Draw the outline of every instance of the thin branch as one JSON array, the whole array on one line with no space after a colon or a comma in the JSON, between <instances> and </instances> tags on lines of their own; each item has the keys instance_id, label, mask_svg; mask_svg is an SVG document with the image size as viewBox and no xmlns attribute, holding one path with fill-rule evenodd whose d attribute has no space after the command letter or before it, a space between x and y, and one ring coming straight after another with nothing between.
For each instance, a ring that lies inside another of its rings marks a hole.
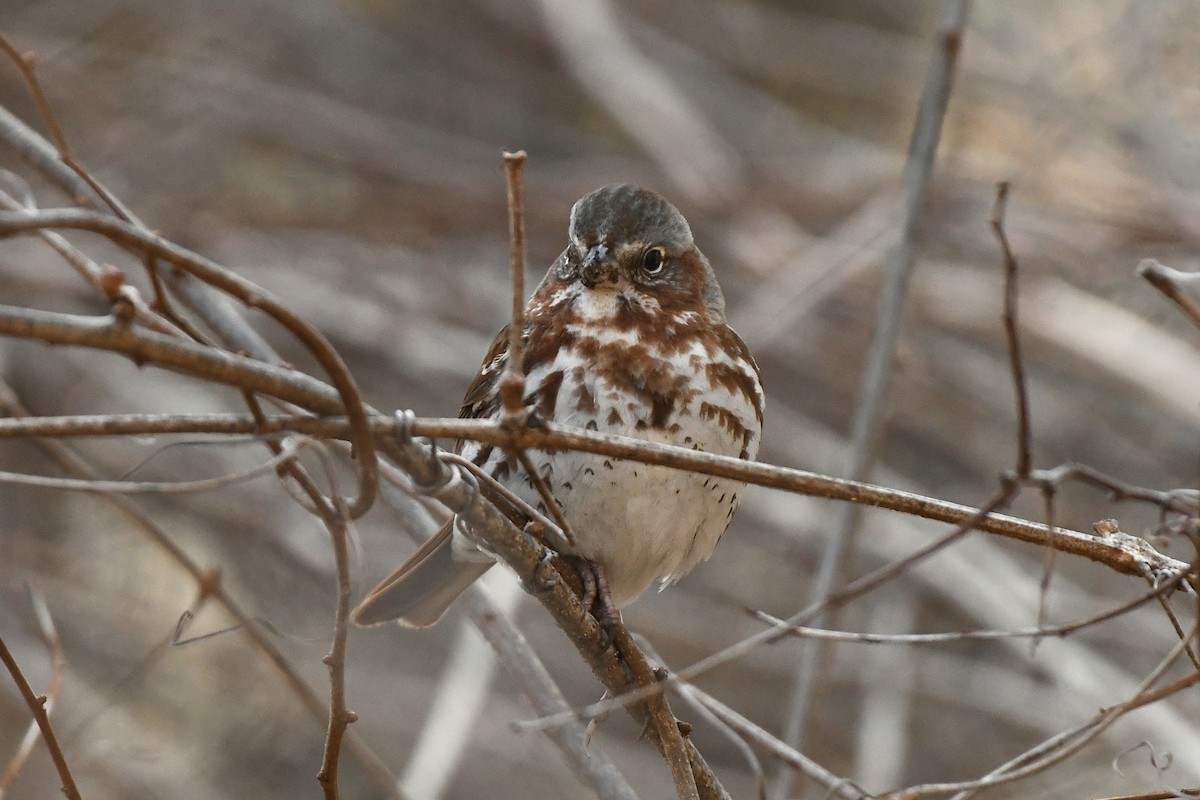
<instances>
[{"instance_id":1,"label":"thin branch","mask_svg":"<svg viewBox=\"0 0 1200 800\"><path fill-rule=\"evenodd\" d=\"M659 693L646 703L651 723L658 735L663 756L671 770L678 797L682 800L699 800L700 796L697 784L697 776L693 774L688 745L681 732L677 721L664 695ZM653 686L660 678L633 639L623 622L618 621L609 626L613 645L628 668L635 685L642 687Z\"/></svg>"},{"instance_id":2,"label":"thin branch","mask_svg":"<svg viewBox=\"0 0 1200 800\"><path fill-rule=\"evenodd\" d=\"M348 545L350 511L335 494L336 513L324 515L324 521L331 538L335 560L337 596L331 652L322 659L328 668L330 680L330 700L328 726L321 769L316 777L322 787L326 800L339 800L338 771L342 741L345 737L348 725L358 720L357 714L346 707L345 690L345 675L346 653L352 593Z\"/></svg>"},{"instance_id":3,"label":"thin branch","mask_svg":"<svg viewBox=\"0 0 1200 800\"><path fill-rule=\"evenodd\" d=\"M676 682L673 687L678 695L689 707L691 711L704 719L710 725L726 737L742 755L757 784L757 797L761 800L765 800L766 786L765 774L760 761L742 733L722 719L705 704L709 696L692 684ZM643 636L634 634L635 641L648 657L663 666L656 669L656 673L666 671L665 661L648 640Z\"/></svg>"},{"instance_id":4,"label":"thin branch","mask_svg":"<svg viewBox=\"0 0 1200 800\"><path fill-rule=\"evenodd\" d=\"M1188 789L1158 791L1131 795L1111 796L1103 798L1102 800L1179 800L1194 797L1200 797L1200 788L1192 788Z\"/></svg>"},{"instance_id":5,"label":"thin branch","mask_svg":"<svg viewBox=\"0 0 1200 800\"><path fill-rule=\"evenodd\" d=\"M510 275L512 299L508 354L504 373L501 377L498 389L503 402L505 415L514 421L520 416L524 408L524 367L522 355L522 342L524 334L524 319L525 226L522 187L522 169L526 159L525 151L503 154L505 171L507 180L510 247Z\"/></svg>"},{"instance_id":6,"label":"thin branch","mask_svg":"<svg viewBox=\"0 0 1200 800\"><path fill-rule=\"evenodd\" d=\"M1140 608L1155 600L1166 602L1166 598L1184 579L1187 573L1180 572L1171 580L1129 601L1095 615L1073 622L1050 626L1003 630L971 630L936 633L894 634L867 633L815 628L803 625L789 625L783 620L761 611L754 611L753 616L769 624L786 629L800 637L848 643L879 645L904 645L946 643L968 640L990 641L1003 639L1028 638L1034 639L1052 637L1064 638L1079 631L1117 618ZM1180 630L1181 637L1185 634Z\"/></svg>"},{"instance_id":7,"label":"thin branch","mask_svg":"<svg viewBox=\"0 0 1200 800\"><path fill-rule=\"evenodd\" d=\"M35 57L31 54L22 54L5 34L0 31L0 47L19 69L40 114L47 123L56 147L65 162L72 157L70 146L37 79L34 67Z\"/></svg>"},{"instance_id":8,"label":"thin branch","mask_svg":"<svg viewBox=\"0 0 1200 800\"><path fill-rule=\"evenodd\" d=\"M1031 467L1031 428L1027 387L1019 333L1018 310L1018 265L1010 246L1004 226L1005 215L1010 187L1009 182L999 182L993 209L989 222L1002 252L1004 273L1004 287L1003 320L1007 349L1017 406L1017 435L1018 449L1015 461L1015 473L1020 478L1028 477Z\"/></svg>"},{"instance_id":9,"label":"thin branch","mask_svg":"<svg viewBox=\"0 0 1200 800\"><path fill-rule=\"evenodd\" d=\"M300 372L271 365L240 355L202 345L183 339L133 327L116 315L100 317L73 315L0 305L0 334L39 340L53 344L75 345L122 353L140 364L149 364L262 394L270 395L318 413L341 416L347 411L334 388Z\"/></svg>"},{"instance_id":10,"label":"thin branch","mask_svg":"<svg viewBox=\"0 0 1200 800\"><path fill-rule=\"evenodd\" d=\"M496 606L485 592L475 591L473 587L464 597L467 611L483 636L493 647L510 674L541 714L556 713L569 708L567 701L551 675L520 631ZM547 735L555 745L574 774L603 800L636 800L637 795L616 766L595 741L589 743L585 725L576 724L560 726L547 731Z\"/></svg>"},{"instance_id":11,"label":"thin branch","mask_svg":"<svg viewBox=\"0 0 1200 800\"><path fill-rule=\"evenodd\" d=\"M918 800L918 798L952 794L956 800L966 800L982 789L1010 783L1041 772L1072 756L1110 727L1123 716L1133 710L1200 683L1200 673L1193 672L1156 690L1149 689L1183 653L1187 639L1177 643L1141 683L1131 698L1117 705L1103 710L1085 722L1046 740L1009 761L977 780L922 785L910 787L881 796L898 800Z\"/></svg>"},{"instance_id":12,"label":"thin branch","mask_svg":"<svg viewBox=\"0 0 1200 800\"><path fill-rule=\"evenodd\" d=\"M102 493L155 493L160 494L204 492L223 488L273 472L295 457L302 448L313 443L307 440L296 440L266 461L248 469L214 478L165 482L61 478L0 471L0 483L9 483L23 486Z\"/></svg>"},{"instance_id":13,"label":"thin branch","mask_svg":"<svg viewBox=\"0 0 1200 800\"><path fill-rule=\"evenodd\" d=\"M694 697L721 720L752 742L792 769L827 789L826 797L843 798L847 800L859 800L870 796L864 790L846 779L838 777L741 714L719 700L689 684L683 684Z\"/></svg>"},{"instance_id":14,"label":"thin branch","mask_svg":"<svg viewBox=\"0 0 1200 800\"><path fill-rule=\"evenodd\" d=\"M58 157L62 164L80 180L114 212L127 221L135 221L131 213L93 177L76 157L41 86L36 74L34 56L21 54L12 42L0 31L0 47L18 67L39 111L50 131ZM80 201L87 196L83 195L76 201Z\"/></svg>"},{"instance_id":15,"label":"thin branch","mask_svg":"<svg viewBox=\"0 0 1200 800\"><path fill-rule=\"evenodd\" d=\"M377 458L372 438L366 429L367 410L355 381L341 356L318 330L294 312L275 295L208 259L179 246L138 225L98 213L73 209L58 209L33 212L0 212L0 234L24 233L51 228L87 230L103 235L115 244L139 255L160 258L234 297L248 307L263 311L285 328L311 353L327 374L356 430L354 442L359 463L359 495L349 504L355 518L370 508L377 486Z\"/></svg>"},{"instance_id":16,"label":"thin branch","mask_svg":"<svg viewBox=\"0 0 1200 800\"><path fill-rule=\"evenodd\" d=\"M690 450L551 423L514 433L495 421L453 418L413 418L410 423L413 434L436 439L470 439L503 447L518 444L528 449L571 449L707 474L790 492L882 508L955 525L976 518L978 509L886 487L835 478L807 471ZM345 418L269 417L261 425L249 416L216 414L190 417L145 415L60 417L25 419L0 419L0 438L61 435L82 436L172 433L278 434L285 431L334 438L349 438L351 427ZM1084 557L1124 574L1144 577L1147 569L1166 576L1188 571L1188 564L1157 552L1146 540L1118 531L1101 536L1055 526L1055 547L1068 555ZM228 383L254 382L257 391L269 386L291 402L311 401L316 411L339 408L331 388L301 373L287 372L248 359L226 362L220 351L195 346L198 359L216 358L222 368L228 367ZM996 513L978 518L977 530L1044 546L1049 530L1046 525ZM1142 499L1184 514L1195 509L1194 503L1167 492L1153 492L1116 484L1132 498ZM1080 465L1067 465L1061 471L1111 489L1109 482L1099 483L1100 473ZM375 436L384 437L393 429L388 419L380 417L370 419L369 427ZM207 366L197 374L222 373ZM0 307L0 329L4 328L4 307Z\"/></svg>"},{"instance_id":17,"label":"thin branch","mask_svg":"<svg viewBox=\"0 0 1200 800\"><path fill-rule=\"evenodd\" d=\"M6 108L0 105L0 139L6 143L38 173L45 176L61 188L76 205L92 208L102 205L102 201L89 185L64 163L55 149L49 142Z\"/></svg>"},{"instance_id":18,"label":"thin branch","mask_svg":"<svg viewBox=\"0 0 1200 800\"><path fill-rule=\"evenodd\" d=\"M49 609L40 593L30 587L28 592L41 635L50 654L51 662L51 672L44 705L45 712L48 720L63 684L66 668L66 657ZM0 800L5 798L34 748L40 735L40 728L35 718L31 723L17 750L0 780Z\"/></svg>"},{"instance_id":19,"label":"thin branch","mask_svg":"<svg viewBox=\"0 0 1200 800\"><path fill-rule=\"evenodd\" d=\"M28 682L4 641L0 636L0 659L4 664L17 687L39 728L62 782L62 792L71 800L81 800L81 796L73 778L66 760L51 726L46 706L47 696L35 696Z\"/></svg>"}]
</instances>

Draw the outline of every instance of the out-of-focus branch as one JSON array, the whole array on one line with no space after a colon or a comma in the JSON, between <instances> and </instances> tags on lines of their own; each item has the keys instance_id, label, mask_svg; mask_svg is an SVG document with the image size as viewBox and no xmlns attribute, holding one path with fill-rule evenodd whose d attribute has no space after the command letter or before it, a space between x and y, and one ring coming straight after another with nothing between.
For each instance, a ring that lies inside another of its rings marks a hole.
<instances>
[{"instance_id":1,"label":"out-of-focus branch","mask_svg":"<svg viewBox=\"0 0 1200 800\"><path fill-rule=\"evenodd\" d=\"M851 427L849 461L845 476L853 481L867 478L883 428L883 415L908 287L914 266L917 227L923 213L929 181L956 70L969 9L969 0L947 0L942 10L936 44L918 109L903 179L901 236L889 260L886 280ZM795 676L783 723L781 740L800 750L824 649L819 641L804 642L798 655ZM843 505L835 510L833 532L824 548L807 600L815 602L831 593L852 550L858 508ZM781 772L772 786L772 797L781 798L792 794L794 772ZM824 625L823 615L817 624Z\"/></svg>"},{"instance_id":2,"label":"out-of-focus branch","mask_svg":"<svg viewBox=\"0 0 1200 800\"><path fill-rule=\"evenodd\" d=\"M1178 305L1183 312L1198 326L1200 326L1200 303L1184 291L1184 285L1200 281L1200 274L1183 272L1164 265L1153 259L1143 259L1135 270L1153 286Z\"/></svg>"}]
</instances>

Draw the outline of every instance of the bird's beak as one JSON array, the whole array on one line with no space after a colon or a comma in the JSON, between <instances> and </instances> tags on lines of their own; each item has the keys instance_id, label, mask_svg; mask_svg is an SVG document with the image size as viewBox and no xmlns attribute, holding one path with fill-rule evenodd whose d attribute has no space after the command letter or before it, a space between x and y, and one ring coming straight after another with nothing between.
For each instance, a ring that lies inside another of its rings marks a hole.
<instances>
[{"instance_id":1,"label":"bird's beak","mask_svg":"<svg viewBox=\"0 0 1200 800\"><path fill-rule=\"evenodd\" d=\"M618 272L617 265L608 246L602 243L590 248L583 261L580 271L580 280L589 290L599 285L616 285L618 281Z\"/></svg>"}]
</instances>

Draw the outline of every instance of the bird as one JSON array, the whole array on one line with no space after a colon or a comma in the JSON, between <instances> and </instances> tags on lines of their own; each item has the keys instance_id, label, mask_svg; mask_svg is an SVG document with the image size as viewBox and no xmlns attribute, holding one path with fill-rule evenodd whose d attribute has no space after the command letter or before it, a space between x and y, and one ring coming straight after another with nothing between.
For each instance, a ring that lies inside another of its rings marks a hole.
<instances>
[{"instance_id":1,"label":"bird","mask_svg":"<svg viewBox=\"0 0 1200 800\"><path fill-rule=\"evenodd\" d=\"M711 264L696 245L686 218L659 193L627 183L601 187L578 200L570 211L567 244L530 297L524 315L521 340L525 411L541 420L749 460L757 457L765 402L759 369L744 341L726 323L724 298ZM572 531L572 542L563 554L582 567L586 606L605 622L620 618L620 610L655 583L672 584L710 556L737 509L743 484L730 479L569 450L527 450L528 457ZM353 615L357 623L367 625L394 620L407 627L427 627L439 621L456 598L496 562L454 524L447 524L365 598ZM510 333L506 325L494 340L461 404L461 418L501 419L505 412L498 386L508 364ZM455 449L543 514L548 511L534 483L511 454L496 446L463 440Z\"/></svg>"}]
</instances>

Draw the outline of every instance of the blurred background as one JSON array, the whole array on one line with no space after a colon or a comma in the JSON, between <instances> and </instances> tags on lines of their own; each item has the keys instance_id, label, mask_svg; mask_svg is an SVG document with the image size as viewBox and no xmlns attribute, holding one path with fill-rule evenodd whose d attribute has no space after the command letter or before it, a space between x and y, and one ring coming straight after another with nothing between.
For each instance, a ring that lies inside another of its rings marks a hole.
<instances>
[{"instance_id":1,"label":"blurred background","mask_svg":"<svg viewBox=\"0 0 1200 800\"><path fill-rule=\"evenodd\" d=\"M81 161L153 228L270 289L334 340L373 406L451 417L509 305L502 149L525 148L530 282L562 251L570 203L594 187L625 180L659 189L683 211L725 287L730 320L758 357L769 399L761 460L840 475L887 255L897 239L899 177L934 47L939 2L476 0L443 3L313 0L0 0L0 28L36 60L47 93ZM1014 402L1000 322L1002 262L988 222L998 180L1013 181L1006 229L1021 265L1021 313L1038 467L1076 459L1134 484L1163 489L1195 486L1200 475L1198 332L1133 271L1143 257L1194 271L1200 242L1200 7L1186 0L980 3L973 7L918 242L918 256L874 480L968 505L985 501L1015 457ZM68 660L55 726L85 797L315 797L324 729L239 632L170 647L176 624L198 594L193 579L102 498L4 485L0 490L0 632L40 692L51 670L24 587L45 595ZM1046 738L1126 698L1177 638L1157 605L1063 640L827 649L803 752L871 790L977 777ZM323 699L335 591L326 534L268 477L212 493L134 499L171 539L222 581ZM630 606L625 619L676 669L760 629L747 608L784 616L803 607L835 514L831 503L752 488L714 557L678 585ZM1027 627L1036 624L1043 555L1038 548L978 534L840 612L837 627L888 632ZM95 353L0 340L0 377L34 414L236 410L237 394ZM433 630L358 629L350 636L348 705L362 716L354 728L397 775L406 772L463 619L458 611ZM1131 714L1067 764L988 796L1095 797L1200 783L1200 698L1195 691ZM444 797L587 797L545 737L508 728L535 712L501 671L446 782ZM149 440L70 442L103 475L179 479L219 474L261 461L262 448L193 438L184 446ZM97 314L108 306L44 245L0 240L0 303ZM703 676L698 684L769 730L780 731L799 647L784 641ZM1050 621L1080 619L1138 595L1145 584L1096 565L1059 557L1049 594ZM1159 533L1157 513L1069 485L1058 494L1057 523L1082 531L1109 516L1181 560L1193 553ZM944 526L872 511L863 515L848 577L899 557L947 531ZM598 700L601 688L536 604L526 601L513 614L574 705ZM671 796L670 773L628 720L613 715L593 737L645 797ZM358 524L360 593L412 550L396 516L382 506ZM730 740L676 702L698 745L734 797L755 796L755 772ZM15 751L29 717L8 679L0 680L0 763ZM58 781L40 745L10 790L12 799L55 795ZM32 442L0 442L0 469L58 475L62 469ZM0 103L44 132L17 70L1 62ZM342 758L344 797L386 796L350 756ZM0 163L30 181L41 206L67 204L7 150ZM140 279L139 266L93 237L70 239ZM187 631L196 636L230 624L206 605ZM307 363L279 330L252 320L285 355ZM1031 492L1012 511L1040 519L1042 500ZM1142 741L1174 762L1158 775ZM800 783L793 792L819 798L825 791Z\"/></svg>"}]
</instances>

